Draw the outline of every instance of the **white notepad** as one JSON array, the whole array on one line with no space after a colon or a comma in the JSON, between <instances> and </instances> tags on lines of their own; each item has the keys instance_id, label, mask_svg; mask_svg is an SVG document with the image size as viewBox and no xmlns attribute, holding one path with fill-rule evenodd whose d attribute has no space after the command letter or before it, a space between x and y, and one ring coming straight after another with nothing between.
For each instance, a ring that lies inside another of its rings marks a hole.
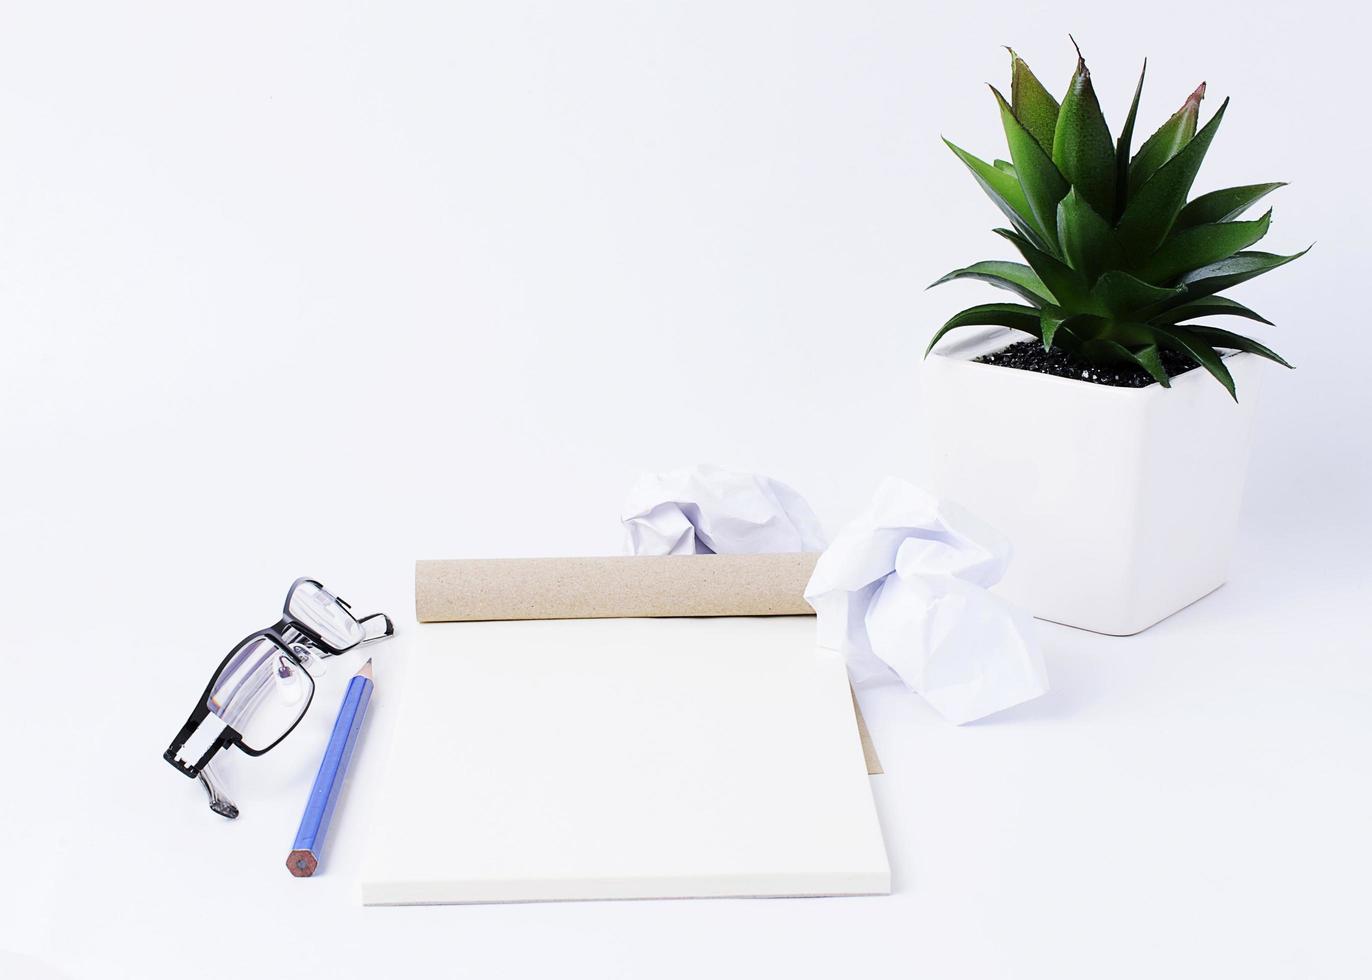
<instances>
[{"instance_id":1,"label":"white notepad","mask_svg":"<svg viewBox=\"0 0 1372 980\"><path fill-rule=\"evenodd\" d=\"M402 709L361 878L364 904L396 904L601 899L882 894L889 892L889 869L857 732L844 664L838 654L816 648L812 618L782 617L762 619L587 620L424 625L407 674Z\"/></svg>"}]
</instances>

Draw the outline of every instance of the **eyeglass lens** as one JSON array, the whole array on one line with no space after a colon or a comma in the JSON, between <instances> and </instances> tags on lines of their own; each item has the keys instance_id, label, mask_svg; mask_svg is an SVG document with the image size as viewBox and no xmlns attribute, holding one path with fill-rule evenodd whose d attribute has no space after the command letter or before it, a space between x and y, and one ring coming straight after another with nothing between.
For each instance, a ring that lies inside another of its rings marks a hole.
<instances>
[{"instance_id":1,"label":"eyeglass lens","mask_svg":"<svg viewBox=\"0 0 1372 980\"><path fill-rule=\"evenodd\" d=\"M242 745L254 750L264 750L279 741L301 717L309 703L313 692L314 683L308 672L289 656L284 647L268 637L256 636L243 643L215 678L206 702L208 709L241 735Z\"/></svg>"},{"instance_id":2,"label":"eyeglass lens","mask_svg":"<svg viewBox=\"0 0 1372 980\"><path fill-rule=\"evenodd\" d=\"M330 593L312 582L302 582L290 595L289 614L319 635L325 644L336 650L349 649L366 639L363 628L345 607Z\"/></svg>"}]
</instances>

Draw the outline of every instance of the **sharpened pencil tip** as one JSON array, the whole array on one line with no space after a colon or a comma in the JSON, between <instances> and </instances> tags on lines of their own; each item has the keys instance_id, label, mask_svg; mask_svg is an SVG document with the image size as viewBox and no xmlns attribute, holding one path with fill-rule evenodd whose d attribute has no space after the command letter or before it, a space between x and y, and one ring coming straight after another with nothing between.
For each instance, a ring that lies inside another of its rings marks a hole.
<instances>
[{"instance_id":1,"label":"sharpened pencil tip","mask_svg":"<svg viewBox=\"0 0 1372 980\"><path fill-rule=\"evenodd\" d=\"M369 679L373 678L372 660L369 658L357 672L357 676L363 676Z\"/></svg>"},{"instance_id":2,"label":"sharpened pencil tip","mask_svg":"<svg viewBox=\"0 0 1372 980\"><path fill-rule=\"evenodd\" d=\"M317 858L312 851L305 849L298 849L290 852L286 861L286 865L291 874L296 877L311 877L317 868L318 864Z\"/></svg>"}]
</instances>

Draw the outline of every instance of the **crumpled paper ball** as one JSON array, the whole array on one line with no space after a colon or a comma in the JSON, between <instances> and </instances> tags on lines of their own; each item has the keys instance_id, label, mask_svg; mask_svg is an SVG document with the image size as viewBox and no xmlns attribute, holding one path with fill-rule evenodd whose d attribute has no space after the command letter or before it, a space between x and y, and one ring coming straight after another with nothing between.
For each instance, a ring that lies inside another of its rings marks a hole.
<instances>
[{"instance_id":1,"label":"crumpled paper ball","mask_svg":"<svg viewBox=\"0 0 1372 980\"><path fill-rule=\"evenodd\" d=\"M988 591L1004 575L1012 553L1008 539L961 508L900 479L888 478L881 484L868 508L840 532L819 560L804 594L817 613L819 645L843 652L855 683L893 675L925 698L940 715L958 725L1043 695L1049 687L1031 616Z\"/></svg>"},{"instance_id":2,"label":"crumpled paper ball","mask_svg":"<svg viewBox=\"0 0 1372 980\"><path fill-rule=\"evenodd\" d=\"M703 464L657 474L644 474L632 487L621 511L630 555L753 554L821 551L825 543L818 520L806 501L794 489L769 477Z\"/></svg>"}]
</instances>

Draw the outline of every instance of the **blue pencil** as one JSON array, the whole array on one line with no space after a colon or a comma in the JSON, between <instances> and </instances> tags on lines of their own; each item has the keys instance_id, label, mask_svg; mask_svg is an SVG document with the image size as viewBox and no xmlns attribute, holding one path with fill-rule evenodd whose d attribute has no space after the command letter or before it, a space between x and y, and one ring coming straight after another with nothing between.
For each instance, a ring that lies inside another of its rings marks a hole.
<instances>
[{"instance_id":1,"label":"blue pencil","mask_svg":"<svg viewBox=\"0 0 1372 980\"><path fill-rule=\"evenodd\" d=\"M372 663L369 659L349 682L302 817L292 850L285 865L295 877L311 877L319 864L324 841L374 685L372 677Z\"/></svg>"}]
</instances>

